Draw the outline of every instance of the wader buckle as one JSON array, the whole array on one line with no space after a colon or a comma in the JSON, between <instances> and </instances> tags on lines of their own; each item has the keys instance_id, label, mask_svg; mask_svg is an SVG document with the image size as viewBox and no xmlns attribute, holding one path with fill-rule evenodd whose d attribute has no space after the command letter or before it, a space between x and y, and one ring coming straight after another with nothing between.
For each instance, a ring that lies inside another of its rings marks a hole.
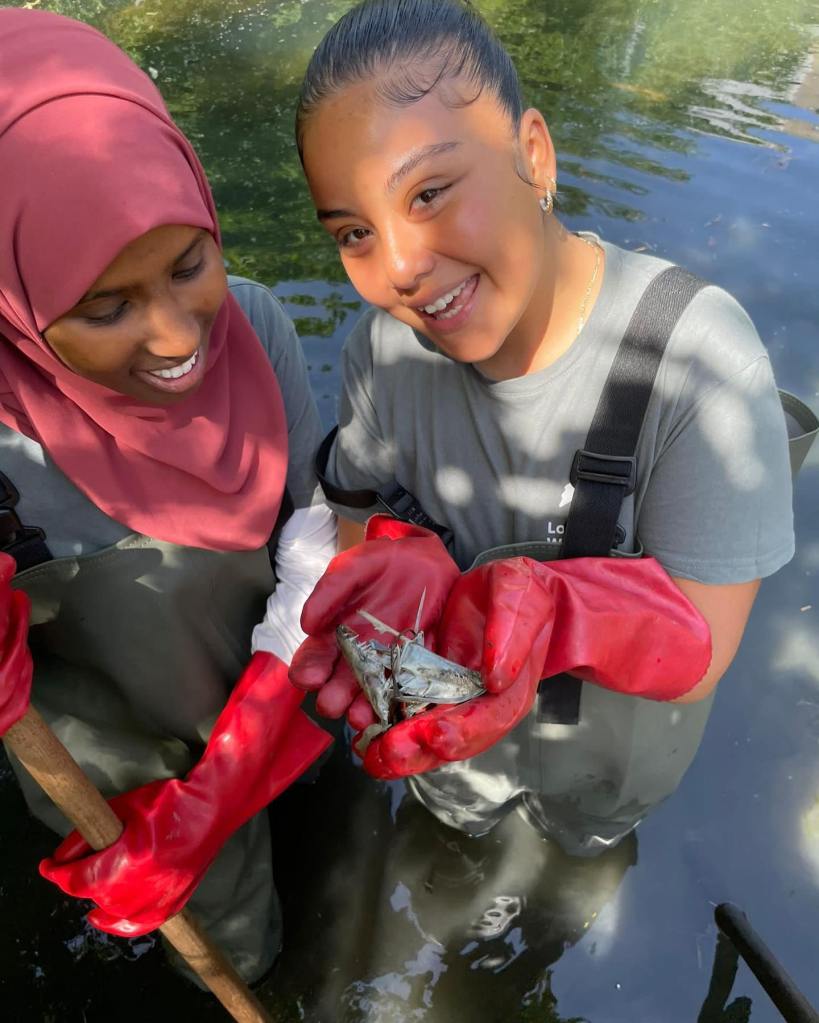
<instances>
[{"instance_id":1,"label":"wader buckle","mask_svg":"<svg viewBox=\"0 0 819 1023\"><path fill-rule=\"evenodd\" d=\"M425 528L437 534L445 545L449 547L454 538L453 530L439 524L426 513L420 503L414 496L398 483L394 484L377 492L377 502L394 518Z\"/></svg>"},{"instance_id":2,"label":"wader buckle","mask_svg":"<svg viewBox=\"0 0 819 1023\"><path fill-rule=\"evenodd\" d=\"M631 494L635 490L637 475L636 457L597 454L580 448L575 454L570 473L570 482L575 486L580 479L592 482L620 485L624 487L624 496Z\"/></svg>"},{"instance_id":3,"label":"wader buckle","mask_svg":"<svg viewBox=\"0 0 819 1023\"><path fill-rule=\"evenodd\" d=\"M19 501L19 493L11 481L0 471L0 551L15 557L15 548L32 540L39 541L45 541L45 532L40 527L25 527L14 509Z\"/></svg>"}]
</instances>

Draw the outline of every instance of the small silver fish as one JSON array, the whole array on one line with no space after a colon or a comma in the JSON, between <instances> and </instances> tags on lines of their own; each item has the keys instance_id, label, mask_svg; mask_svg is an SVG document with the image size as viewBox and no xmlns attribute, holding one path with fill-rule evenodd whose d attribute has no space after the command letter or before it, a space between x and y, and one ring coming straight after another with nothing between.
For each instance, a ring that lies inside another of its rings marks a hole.
<instances>
[{"instance_id":1,"label":"small silver fish","mask_svg":"<svg viewBox=\"0 0 819 1023\"><path fill-rule=\"evenodd\" d=\"M390 727L395 697L395 685L393 679L387 677L387 673L391 671L391 652L390 648L373 640L360 641L357 633L347 626L341 625L336 628L336 640L340 650L384 728Z\"/></svg>"},{"instance_id":2,"label":"small silver fish","mask_svg":"<svg viewBox=\"0 0 819 1023\"><path fill-rule=\"evenodd\" d=\"M339 649L349 664L381 723L368 729L367 741L397 722L401 715L410 716L419 713L432 704L459 704L485 693L480 674L427 650L423 644L423 632L418 630L424 598L422 594L414 628L401 633L362 609L358 613L378 631L394 635L395 641L388 646L373 640L362 641L354 630L342 624L335 630Z\"/></svg>"},{"instance_id":3,"label":"small silver fish","mask_svg":"<svg viewBox=\"0 0 819 1023\"><path fill-rule=\"evenodd\" d=\"M392 667L398 699L404 703L425 706L431 704L461 704L485 692L479 672L468 669L423 647L423 635L419 633L416 638L403 644L398 643L392 649L393 662Z\"/></svg>"}]
</instances>

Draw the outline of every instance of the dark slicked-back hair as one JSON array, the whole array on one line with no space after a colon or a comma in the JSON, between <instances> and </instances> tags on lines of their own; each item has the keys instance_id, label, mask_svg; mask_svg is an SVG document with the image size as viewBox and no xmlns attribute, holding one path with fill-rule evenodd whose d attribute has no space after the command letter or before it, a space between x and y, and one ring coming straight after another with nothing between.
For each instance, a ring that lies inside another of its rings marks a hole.
<instances>
[{"instance_id":1,"label":"dark slicked-back hair","mask_svg":"<svg viewBox=\"0 0 819 1023\"><path fill-rule=\"evenodd\" d=\"M358 82L372 80L384 101L401 107L419 101L443 81L459 78L470 86L469 93L458 100L465 105L476 100L484 90L489 90L509 116L512 128L518 129L523 108L518 74L510 57L480 14L467 0L363 0L343 16L324 37L310 60L300 93L296 116L296 139L301 154L306 123L323 100Z\"/></svg>"}]
</instances>

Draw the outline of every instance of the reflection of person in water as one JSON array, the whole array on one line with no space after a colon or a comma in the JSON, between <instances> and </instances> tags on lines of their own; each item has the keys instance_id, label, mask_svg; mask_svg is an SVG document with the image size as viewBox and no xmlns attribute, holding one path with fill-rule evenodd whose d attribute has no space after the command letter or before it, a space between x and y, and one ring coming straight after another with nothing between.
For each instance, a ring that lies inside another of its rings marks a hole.
<instances>
[{"instance_id":1,"label":"reflection of person in water","mask_svg":"<svg viewBox=\"0 0 819 1023\"><path fill-rule=\"evenodd\" d=\"M305 76L298 116L298 142L313 200L354 285L372 305L345 342L338 432L324 447L324 492L344 520L339 531L348 549L333 562L306 605L302 620L310 637L295 656L290 677L304 688L319 690L318 708L364 729L374 718L334 645L334 629L341 621L372 637L356 612L363 607L398 629L413 624L420 592L426 590L422 627L433 650L481 672L487 693L461 706L436 707L390 728L367 746L363 767L379 779L409 776L414 794L443 822L474 835L487 832L514 806L569 851L592 853L614 845L677 787L701 740L716 685L735 655L760 582L788 561L794 548L786 424L766 353L748 317L731 296L660 260L568 231L555 215L557 160L543 116L523 106L513 63L471 5L451 0L374 0L350 10L320 43ZM386 504L399 519L425 523L445 539L398 521L361 523Z\"/></svg>"},{"instance_id":2,"label":"reflection of person in water","mask_svg":"<svg viewBox=\"0 0 819 1023\"><path fill-rule=\"evenodd\" d=\"M558 1020L550 984L551 967L592 928L600 951L617 922L617 891L624 875L637 859L636 835L595 857L571 857L517 814L508 814L490 834L476 838L458 833L435 819L414 799L405 797L395 811L402 787L374 787L347 763L339 762L334 770L324 770L316 786L294 793L273 808L275 832L300 831L308 854L291 852L292 862L279 864L288 937L280 969L281 981L295 992L310 986L309 1008L316 1018L349 1022L422 1019L427 1023L512 1023L528 1007L533 1019ZM329 864L325 852L330 834L335 855Z\"/></svg>"},{"instance_id":3,"label":"reflection of person in water","mask_svg":"<svg viewBox=\"0 0 819 1023\"><path fill-rule=\"evenodd\" d=\"M397 817L397 835L387 858L381 893L389 897L390 911L379 912L369 936L360 980L346 989L343 1000L351 1009L369 1007L371 1019L391 1019L390 1011L426 1006L425 1021L510 1021L521 1007L555 1007L547 969L581 938L614 896L626 870L637 861L635 836L594 858L569 856L515 814L508 814L490 834L477 838L458 834L431 818L419 804L405 801Z\"/></svg>"}]
</instances>

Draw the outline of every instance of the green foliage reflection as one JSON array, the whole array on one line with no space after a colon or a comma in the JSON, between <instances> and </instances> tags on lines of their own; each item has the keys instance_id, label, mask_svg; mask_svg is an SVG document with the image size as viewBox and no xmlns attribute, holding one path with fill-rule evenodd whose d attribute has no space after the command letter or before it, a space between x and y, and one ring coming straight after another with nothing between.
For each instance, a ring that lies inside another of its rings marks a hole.
<instances>
[{"instance_id":1,"label":"green foliage reflection","mask_svg":"<svg viewBox=\"0 0 819 1023\"><path fill-rule=\"evenodd\" d=\"M779 99L790 83L811 42L805 24L819 19L816 0L549 0L480 0L479 6L499 32L517 62L529 101L544 110L562 158L561 206L568 214L598 213L605 217L640 219L640 199L656 176L686 180L683 158L696 144L695 128L756 142L754 128L777 126L777 119L748 94ZM231 271L267 280L343 280L334 247L314 221L292 140L292 114L298 81L320 35L351 5L350 0L115 0L31 0L14 5L48 9L92 22L122 46L155 78L173 113L200 152L216 194Z\"/></svg>"}]
</instances>

